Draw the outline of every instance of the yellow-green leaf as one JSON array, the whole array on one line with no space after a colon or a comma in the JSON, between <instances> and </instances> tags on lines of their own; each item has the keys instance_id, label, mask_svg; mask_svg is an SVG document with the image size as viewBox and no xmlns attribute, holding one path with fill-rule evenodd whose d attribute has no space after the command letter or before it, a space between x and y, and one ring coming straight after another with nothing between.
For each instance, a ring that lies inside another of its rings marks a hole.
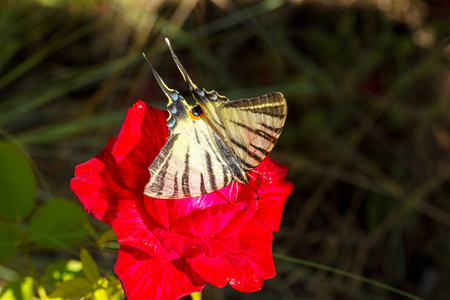
<instances>
[{"instance_id":1,"label":"yellow-green leaf","mask_svg":"<svg viewBox=\"0 0 450 300\"><path fill-rule=\"evenodd\" d=\"M2 291L0 295L0 300L20 299L21 300L30 300L34 298L33 278L29 277L19 278L11 282L4 286Z\"/></svg>"},{"instance_id":2,"label":"yellow-green leaf","mask_svg":"<svg viewBox=\"0 0 450 300\"><path fill-rule=\"evenodd\" d=\"M49 298L55 298L59 297L64 298L74 298L81 297L85 296L91 292L93 288L90 282L83 278L75 278L63 282L57 286L57 287L49 296Z\"/></svg>"},{"instance_id":3,"label":"yellow-green leaf","mask_svg":"<svg viewBox=\"0 0 450 300\"><path fill-rule=\"evenodd\" d=\"M52 284L56 285L64 281L78 277L81 277L83 274L82 268L83 269L81 262L76 260L66 260L62 261L58 261L54 262L47 266L44 272L44 276L42 277L42 281Z\"/></svg>"},{"instance_id":4,"label":"yellow-green leaf","mask_svg":"<svg viewBox=\"0 0 450 300\"><path fill-rule=\"evenodd\" d=\"M93 283L98 282L96 281L100 278L99 269L95 261L90 254L85 248L82 248L80 254L80 259L82 263L83 267L83 270L84 274L89 281Z\"/></svg>"},{"instance_id":5,"label":"yellow-green leaf","mask_svg":"<svg viewBox=\"0 0 450 300\"><path fill-rule=\"evenodd\" d=\"M115 232L111 229L102 234L100 238L97 241L97 245L98 247L102 247L106 242L111 241L117 241L117 238Z\"/></svg>"}]
</instances>

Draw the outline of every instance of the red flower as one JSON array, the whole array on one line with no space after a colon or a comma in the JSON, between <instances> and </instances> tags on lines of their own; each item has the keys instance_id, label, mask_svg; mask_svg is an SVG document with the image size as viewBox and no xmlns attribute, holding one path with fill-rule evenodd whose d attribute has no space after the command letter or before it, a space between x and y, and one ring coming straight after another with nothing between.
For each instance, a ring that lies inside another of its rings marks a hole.
<instances>
[{"instance_id":1,"label":"red flower","mask_svg":"<svg viewBox=\"0 0 450 300\"><path fill-rule=\"evenodd\" d=\"M287 170L285 166L267 157L251 174L250 184L258 193L260 200L251 188L236 184L232 184L218 191L197 198L169 200L153 199L143 195L144 186L149 180L148 168L165 143L168 132L165 121L167 117L167 112L149 107L139 100L128 112L118 137L110 139L104 150L94 158L76 167L75 177L71 182L71 188L91 215L113 226L121 245L115 269L122 283L127 299L176 299L193 292L202 290L206 282L218 287L223 287L228 283L238 291L251 292L261 289L263 281L275 275L272 253L272 232L278 230L284 203L293 188L292 184L284 180Z\"/></svg>"}]
</instances>

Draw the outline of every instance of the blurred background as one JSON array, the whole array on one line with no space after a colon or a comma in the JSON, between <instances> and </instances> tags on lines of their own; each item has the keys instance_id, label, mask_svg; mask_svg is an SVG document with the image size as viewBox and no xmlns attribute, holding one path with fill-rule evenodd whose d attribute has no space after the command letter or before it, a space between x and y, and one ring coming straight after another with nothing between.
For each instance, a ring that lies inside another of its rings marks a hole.
<instances>
[{"instance_id":1,"label":"blurred background","mask_svg":"<svg viewBox=\"0 0 450 300\"><path fill-rule=\"evenodd\" d=\"M78 269L62 271L60 264L79 261L80 246L87 247L99 265L102 276L111 276L117 252L100 250L88 241L110 228L87 217L69 187L75 166L93 157L103 148L110 136L116 136L127 111L138 99L164 110L166 101L141 53L145 53L167 84L187 96L188 91L168 51L164 38L169 38L175 51L196 84L209 90L215 89L232 100L279 91L287 98L289 110L285 128L271 156L289 167L288 179L296 186L286 203L280 231L274 234L274 252L332 267L366 277L427 299L450 299L450 162L449 158L450 140L450 2L445 0L424 1L420 0L270 0L262 1L228 0L131 1L125 0L2 0L0 4L0 162L10 175L0 174L0 198L20 190L15 203L0 200L0 238L7 242L0 247L0 284L3 288L2 299L31 299L43 294L32 289L42 283L49 294L60 278L72 278ZM261 292L243 295L230 288L220 289L206 286L203 299L407 299L396 294L354 279L276 258L277 277L265 282ZM49 232L59 235L68 218L73 227L84 228L53 245L49 244ZM28 283L29 296L17 292Z\"/></svg>"}]
</instances>

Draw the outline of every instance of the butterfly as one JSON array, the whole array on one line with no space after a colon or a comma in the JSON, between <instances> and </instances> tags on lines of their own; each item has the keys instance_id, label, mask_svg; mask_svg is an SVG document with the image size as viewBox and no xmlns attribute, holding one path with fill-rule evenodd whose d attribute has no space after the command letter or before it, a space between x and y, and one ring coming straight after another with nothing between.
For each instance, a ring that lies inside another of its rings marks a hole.
<instances>
[{"instance_id":1,"label":"butterfly","mask_svg":"<svg viewBox=\"0 0 450 300\"><path fill-rule=\"evenodd\" d=\"M171 199L177 199L195 197L221 189L234 181L246 185L249 181L247 173L255 168L272 150L280 135L286 119L287 111L287 105L283 94L278 92L257 97L231 101L226 97L219 94L214 90L210 91L197 87L192 81L174 52L168 39L165 39L171 55L196 101L196 105L190 105L179 92L167 86L145 56L158 83L168 99L167 109L170 114L166 122L169 132L169 136L166 143L149 168L151 178L144 188L144 194L152 198Z\"/></svg>"}]
</instances>

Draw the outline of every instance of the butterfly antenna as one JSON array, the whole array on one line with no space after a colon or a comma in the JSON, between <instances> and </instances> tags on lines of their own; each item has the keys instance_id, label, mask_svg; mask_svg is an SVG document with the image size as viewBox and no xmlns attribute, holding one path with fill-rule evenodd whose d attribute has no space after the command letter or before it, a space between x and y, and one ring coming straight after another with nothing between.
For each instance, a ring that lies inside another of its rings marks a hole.
<instances>
[{"instance_id":1,"label":"butterfly antenna","mask_svg":"<svg viewBox=\"0 0 450 300\"><path fill-rule=\"evenodd\" d=\"M171 44L168 38L165 38L165 40L168 46L171 53L172 57L181 73L182 73L182 75L191 92L195 91L197 95L198 94L202 92L202 91L199 90L197 86L193 83L184 67L183 66L176 55L171 46Z\"/></svg>"},{"instance_id":2,"label":"butterfly antenna","mask_svg":"<svg viewBox=\"0 0 450 300\"><path fill-rule=\"evenodd\" d=\"M173 94L177 94L177 93L174 89L170 89L164 82L160 76L150 63L148 59L145 54L146 53L142 53L145 59L150 67L152 72L160 87L169 99L171 100L176 96Z\"/></svg>"}]
</instances>

